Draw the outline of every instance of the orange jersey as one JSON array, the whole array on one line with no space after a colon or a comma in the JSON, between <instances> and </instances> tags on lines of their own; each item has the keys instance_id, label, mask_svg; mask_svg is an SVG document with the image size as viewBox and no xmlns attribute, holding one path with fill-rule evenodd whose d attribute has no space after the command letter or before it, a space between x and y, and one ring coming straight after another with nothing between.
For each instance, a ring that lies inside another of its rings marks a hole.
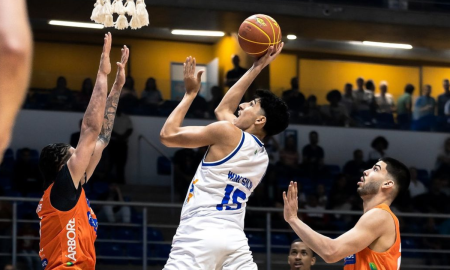
<instances>
[{"instance_id":1,"label":"orange jersey","mask_svg":"<svg viewBox=\"0 0 450 270\"><path fill-rule=\"evenodd\" d=\"M41 220L40 225L40 249L39 253L42 263L43 269L48 270L61 269L82 270L94 270L96 259L94 243L96 239L98 225L97 220L83 189L75 207L68 211L59 211L52 206L50 200L50 194L53 184L45 191L36 211Z\"/></svg>"},{"instance_id":2,"label":"orange jersey","mask_svg":"<svg viewBox=\"0 0 450 270\"><path fill-rule=\"evenodd\" d=\"M394 243L387 251L383 252L376 252L367 247L359 252L353 255L349 256L344 259L344 270L396 270L400 269L401 257L401 244L400 237L399 222L397 218L387 205L382 204L375 207L389 212L393 219L395 224L396 238Z\"/></svg>"}]
</instances>

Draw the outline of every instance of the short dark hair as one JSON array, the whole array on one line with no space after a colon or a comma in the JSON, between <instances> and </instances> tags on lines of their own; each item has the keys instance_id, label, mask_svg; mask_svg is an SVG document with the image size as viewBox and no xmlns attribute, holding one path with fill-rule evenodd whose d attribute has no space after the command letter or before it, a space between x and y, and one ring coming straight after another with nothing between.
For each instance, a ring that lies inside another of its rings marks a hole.
<instances>
[{"instance_id":1,"label":"short dark hair","mask_svg":"<svg viewBox=\"0 0 450 270\"><path fill-rule=\"evenodd\" d=\"M415 88L412 84L407 84L405 87L405 92L411 94L414 92Z\"/></svg>"},{"instance_id":2,"label":"short dark hair","mask_svg":"<svg viewBox=\"0 0 450 270\"><path fill-rule=\"evenodd\" d=\"M372 141L371 146L372 148L376 148L374 147L379 143L380 143L384 144L386 149L389 147L389 143L386 138L382 136L379 136L377 137Z\"/></svg>"},{"instance_id":3,"label":"short dark hair","mask_svg":"<svg viewBox=\"0 0 450 270\"><path fill-rule=\"evenodd\" d=\"M267 136L275 135L283 131L288 127L289 123L289 116L288 107L284 101L273 93L267 90L257 90L255 96L256 99L259 99L260 106L264 110L264 114L266 118L266 122L263 128Z\"/></svg>"},{"instance_id":4,"label":"short dark hair","mask_svg":"<svg viewBox=\"0 0 450 270\"><path fill-rule=\"evenodd\" d=\"M39 168L42 175L44 179L44 190L48 188L54 181L62 165L66 163L70 157L69 150L72 147L68 144L62 143L55 143L47 146L42 149L39 160Z\"/></svg>"},{"instance_id":5,"label":"short dark hair","mask_svg":"<svg viewBox=\"0 0 450 270\"><path fill-rule=\"evenodd\" d=\"M373 81L374 80L368 79L370 80L366 81L365 85L366 89L375 89L375 85Z\"/></svg>"},{"instance_id":6,"label":"short dark hair","mask_svg":"<svg viewBox=\"0 0 450 270\"><path fill-rule=\"evenodd\" d=\"M332 99L336 99L338 102L341 101L342 97L342 95L339 90L334 89L327 93L327 94L326 98L328 102L331 102Z\"/></svg>"},{"instance_id":7,"label":"short dark hair","mask_svg":"<svg viewBox=\"0 0 450 270\"><path fill-rule=\"evenodd\" d=\"M407 191L409 187L410 183L410 174L409 170L407 166L401 162L393 158L387 157L385 157L378 160L386 163L386 169L388 173L392 176L395 182L398 187L398 191L395 197Z\"/></svg>"},{"instance_id":8,"label":"short dark hair","mask_svg":"<svg viewBox=\"0 0 450 270\"><path fill-rule=\"evenodd\" d=\"M304 242L299 238L295 239L294 239L291 244L290 246L292 246L292 244L299 242ZM316 254L309 246L307 247L311 250L312 254L312 257L315 257L316 255ZM290 248L291 250L291 247Z\"/></svg>"}]
</instances>

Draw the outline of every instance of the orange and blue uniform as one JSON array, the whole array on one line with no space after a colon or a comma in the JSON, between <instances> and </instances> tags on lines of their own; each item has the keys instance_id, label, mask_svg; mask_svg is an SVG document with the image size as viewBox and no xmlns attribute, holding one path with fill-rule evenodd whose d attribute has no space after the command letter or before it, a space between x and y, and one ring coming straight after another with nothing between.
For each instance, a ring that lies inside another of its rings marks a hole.
<instances>
[{"instance_id":1,"label":"orange and blue uniform","mask_svg":"<svg viewBox=\"0 0 450 270\"><path fill-rule=\"evenodd\" d=\"M375 207L383 210L388 212L392 217L394 221L395 225L396 238L394 243L387 251L383 252L376 252L367 247L359 252L353 255L346 257L344 261L344 270L396 270L400 269L401 257L401 246L399 225L399 221L395 215L386 204L382 204Z\"/></svg>"},{"instance_id":2,"label":"orange and blue uniform","mask_svg":"<svg viewBox=\"0 0 450 270\"><path fill-rule=\"evenodd\" d=\"M36 211L41 220L40 239L40 249L39 253L42 263L43 269L48 270L61 269L82 270L91 270L95 269L96 257L94 243L96 239L98 226L97 219L90 206L89 200L87 199L84 191L80 184L81 194L74 208L68 211L60 211L53 207L50 200L50 194L54 183L46 189Z\"/></svg>"}]
</instances>

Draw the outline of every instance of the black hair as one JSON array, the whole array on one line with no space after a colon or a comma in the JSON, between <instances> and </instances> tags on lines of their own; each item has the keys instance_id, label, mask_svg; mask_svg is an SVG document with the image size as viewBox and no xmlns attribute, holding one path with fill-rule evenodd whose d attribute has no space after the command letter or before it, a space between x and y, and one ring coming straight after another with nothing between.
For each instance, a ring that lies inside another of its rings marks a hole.
<instances>
[{"instance_id":1,"label":"black hair","mask_svg":"<svg viewBox=\"0 0 450 270\"><path fill-rule=\"evenodd\" d=\"M382 143L384 144L386 149L388 148L389 144L389 143L386 139L386 138L382 136L379 136L377 137L372 141L371 146L372 148L376 148L375 147L378 143Z\"/></svg>"},{"instance_id":2,"label":"black hair","mask_svg":"<svg viewBox=\"0 0 450 270\"><path fill-rule=\"evenodd\" d=\"M259 99L260 106L264 110L264 114L266 118L266 122L263 128L267 136L275 135L283 131L288 127L289 123L289 116L288 107L284 101L271 92L267 90L257 90L255 96L256 99Z\"/></svg>"},{"instance_id":3,"label":"black hair","mask_svg":"<svg viewBox=\"0 0 450 270\"><path fill-rule=\"evenodd\" d=\"M398 191L395 197L396 197L400 194L407 192L410 184L410 174L409 170L407 166L401 162L395 159L389 157L385 157L378 160L386 163L386 169L390 176L391 175L395 182L398 187Z\"/></svg>"},{"instance_id":4,"label":"black hair","mask_svg":"<svg viewBox=\"0 0 450 270\"><path fill-rule=\"evenodd\" d=\"M373 81L374 80L368 80L367 82L366 80L365 87L367 89L375 89L375 85Z\"/></svg>"},{"instance_id":5,"label":"black hair","mask_svg":"<svg viewBox=\"0 0 450 270\"><path fill-rule=\"evenodd\" d=\"M415 88L412 84L407 84L405 87L405 92L411 94L414 92Z\"/></svg>"},{"instance_id":6,"label":"black hair","mask_svg":"<svg viewBox=\"0 0 450 270\"><path fill-rule=\"evenodd\" d=\"M327 94L326 98L328 102L331 102L332 99L336 99L338 102L341 101L342 97L342 95L339 90L334 89L327 93Z\"/></svg>"},{"instance_id":7,"label":"black hair","mask_svg":"<svg viewBox=\"0 0 450 270\"><path fill-rule=\"evenodd\" d=\"M39 162L39 168L44 180L44 190L48 188L54 181L62 165L66 163L70 157L69 150L72 147L68 144L62 143L54 143L56 144L51 144L43 148L40 155Z\"/></svg>"},{"instance_id":8,"label":"black hair","mask_svg":"<svg viewBox=\"0 0 450 270\"><path fill-rule=\"evenodd\" d=\"M314 130L310 132L309 135L310 136L314 134L317 136L319 136L318 132Z\"/></svg>"},{"instance_id":9,"label":"black hair","mask_svg":"<svg viewBox=\"0 0 450 270\"><path fill-rule=\"evenodd\" d=\"M299 242L304 242L299 238L295 239L294 239L291 244L292 247L292 244ZM308 249L310 249L312 253L312 257L316 257L316 253L309 247L307 245Z\"/></svg>"}]
</instances>

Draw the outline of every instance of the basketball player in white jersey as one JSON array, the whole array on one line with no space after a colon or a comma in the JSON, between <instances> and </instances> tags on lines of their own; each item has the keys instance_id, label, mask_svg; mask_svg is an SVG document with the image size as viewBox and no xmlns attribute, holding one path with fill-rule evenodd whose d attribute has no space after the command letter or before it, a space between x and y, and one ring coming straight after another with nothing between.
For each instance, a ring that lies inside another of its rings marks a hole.
<instances>
[{"instance_id":1,"label":"basketball player in white jersey","mask_svg":"<svg viewBox=\"0 0 450 270\"><path fill-rule=\"evenodd\" d=\"M239 104L247 89L262 69L275 59L281 51L283 43L277 49L270 47L267 54L255 62L243 77L228 91L215 111L218 121L207 126L181 126L185 116L200 88L202 71L195 76L195 58L188 57L184 65L185 96L169 117L161 131L160 136L162 143L169 147L195 148L209 145L209 149L197 170L189 188L182 211L180 224L174 237L170 256L164 268L165 270L196 269L252 270L257 268L250 251L247 239L243 231L246 202L264 175L268 165L268 156L262 141L264 137L281 133L288 125L288 109L285 103L269 91L260 90L256 92L256 98L250 102ZM233 114L238 109L238 118Z\"/></svg>"}]
</instances>

